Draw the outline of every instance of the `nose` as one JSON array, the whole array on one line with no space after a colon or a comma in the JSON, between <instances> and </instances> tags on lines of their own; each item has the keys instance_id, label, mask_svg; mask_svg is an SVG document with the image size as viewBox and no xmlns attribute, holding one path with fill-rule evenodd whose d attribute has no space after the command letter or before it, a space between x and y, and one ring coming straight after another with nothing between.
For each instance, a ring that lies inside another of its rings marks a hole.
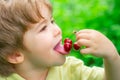
<instances>
[{"instance_id":1,"label":"nose","mask_svg":"<svg viewBox=\"0 0 120 80\"><path fill-rule=\"evenodd\" d=\"M59 25L55 25L53 32L54 36L55 37L61 34L61 29L57 26Z\"/></svg>"}]
</instances>

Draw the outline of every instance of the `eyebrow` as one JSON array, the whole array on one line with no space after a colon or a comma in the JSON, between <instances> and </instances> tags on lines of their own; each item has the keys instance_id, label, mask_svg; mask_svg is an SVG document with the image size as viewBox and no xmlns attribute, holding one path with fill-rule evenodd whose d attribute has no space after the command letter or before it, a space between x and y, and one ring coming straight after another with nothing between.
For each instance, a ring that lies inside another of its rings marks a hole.
<instances>
[{"instance_id":1,"label":"eyebrow","mask_svg":"<svg viewBox=\"0 0 120 80\"><path fill-rule=\"evenodd\" d=\"M45 20L44 18L43 21L39 23L38 24L35 28L35 32L36 31L40 28L40 26L45 25L43 24L47 22L46 18ZM51 14L50 21L53 17ZM43 27L41 27L41 28L42 28Z\"/></svg>"},{"instance_id":2,"label":"eyebrow","mask_svg":"<svg viewBox=\"0 0 120 80\"><path fill-rule=\"evenodd\" d=\"M37 24L35 28L35 32L36 31L41 27L42 29L42 25L44 25L47 20L43 20L43 21Z\"/></svg>"}]
</instances>

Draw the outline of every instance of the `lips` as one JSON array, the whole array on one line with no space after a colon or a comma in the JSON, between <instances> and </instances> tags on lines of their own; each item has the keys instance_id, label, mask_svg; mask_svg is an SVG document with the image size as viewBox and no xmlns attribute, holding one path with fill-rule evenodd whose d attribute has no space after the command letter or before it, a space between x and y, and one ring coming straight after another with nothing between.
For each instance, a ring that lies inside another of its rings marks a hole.
<instances>
[{"instance_id":1,"label":"lips","mask_svg":"<svg viewBox=\"0 0 120 80\"><path fill-rule=\"evenodd\" d=\"M64 49L64 47L61 43L61 40L55 47L54 50L58 52L60 52L58 53L65 55L70 53L68 51L67 53Z\"/></svg>"}]
</instances>

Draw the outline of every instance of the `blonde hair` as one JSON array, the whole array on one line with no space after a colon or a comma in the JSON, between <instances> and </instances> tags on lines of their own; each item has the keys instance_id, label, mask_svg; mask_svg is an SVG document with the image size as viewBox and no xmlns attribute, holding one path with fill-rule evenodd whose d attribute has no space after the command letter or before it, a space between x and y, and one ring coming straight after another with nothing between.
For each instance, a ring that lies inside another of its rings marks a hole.
<instances>
[{"instance_id":1,"label":"blonde hair","mask_svg":"<svg viewBox=\"0 0 120 80\"><path fill-rule=\"evenodd\" d=\"M14 52L24 48L23 41L23 36L25 32L25 31L29 29L29 24L33 24L37 23L43 18L44 18L41 14L42 5L48 6L47 7L52 14L52 8L50 4L47 0L0 0L0 75L3 76L8 76L13 73L15 72L13 66L14 65L10 63L4 58L8 55L14 53Z\"/></svg>"}]
</instances>

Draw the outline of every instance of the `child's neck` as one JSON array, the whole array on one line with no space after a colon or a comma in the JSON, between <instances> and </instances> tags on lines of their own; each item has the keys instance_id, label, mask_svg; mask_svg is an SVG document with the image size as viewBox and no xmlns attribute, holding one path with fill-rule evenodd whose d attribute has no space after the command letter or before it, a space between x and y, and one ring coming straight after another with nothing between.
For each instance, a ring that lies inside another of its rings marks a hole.
<instances>
[{"instance_id":1,"label":"child's neck","mask_svg":"<svg viewBox=\"0 0 120 80\"><path fill-rule=\"evenodd\" d=\"M26 80L46 80L46 79L49 69L45 68L47 69L41 69L43 70L39 69L34 70L36 69L34 69L32 70L28 68L27 69L23 68L19 69L16 69L17 73L21 76Z\"/></svg>"},{"instance_id":2,"label":"child's neck","mask_svg":"<svg viewBox=\"0 0 120 80\"><path fill-rule=\"evenodd\" d=\"M20 75L24 78L26 79L24 80L46 80L47 75L48 71L47 69L46 71L39 73L35 72L23 73Z\"/></svg>"}]
</instances>

